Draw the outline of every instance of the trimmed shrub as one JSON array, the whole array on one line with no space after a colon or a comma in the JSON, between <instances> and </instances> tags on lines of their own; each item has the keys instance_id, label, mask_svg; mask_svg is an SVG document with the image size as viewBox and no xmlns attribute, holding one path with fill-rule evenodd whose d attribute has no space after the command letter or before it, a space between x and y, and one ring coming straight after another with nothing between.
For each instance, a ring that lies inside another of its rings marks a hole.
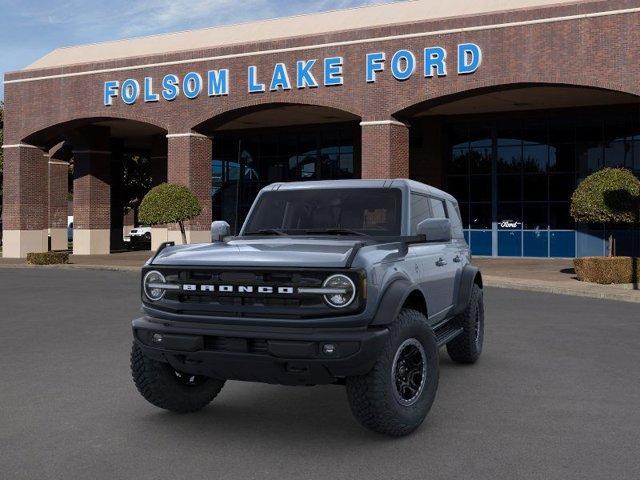
<instances>
[{"instance_id":1,"label":"trimmed shrub","mask_svg":"<svg viewBox=\"0 0 640 480\"><path fill-rule=\"evenodd\" d=\"M580 183L572 195L570 213L575 222L613 224L631 224L639 222L640 210L640 180L629 170L622 168L605 168L590 175ZM613 236L609 236L609 256L615 255Z\"/></svg>"},{"instance_id":2,"label":"trimmed shrub","mask_svg":"<svg viewBox=\"0 0 640 480\"><path fill-rule=\"evenodd\" d=\"M174 223L178 223L182 235L183 243L187 244L184 222L197 216L202 212L202 208L199 203L197 198L187 187L180 185L164 183L155 187L148 192L143 199L140 205L138 217L141 223L151 225L160 225Z\"/></svg>"},{"instance_id":3,"label":"trimmed shrub","mask_svg":"<svg viewBox=\"0 0 640 480\"><path fill-rule=\"evenodd\" d=\"M590 175L580 183L571 198L571 215L576 222L597 223L635 223L640 195L640 182L631 171L623 168L605 168Z\"/></svg>"},{"instance_id":4,"label":"trimmed shrub","mask_svg":"<svg viewBox=\"0 0 640 480\"><path fill-rule=\"evenodd\" d=\"M583 257L574 259L574 267L578 279L582 281L591 282L601 284L611 284L630 283L637 282L640 277L640 259L629 257ZM636 271L634 276L634 267Z\"/></svg>"},{"instance_id":5,"label":"trimmed shrub","mask_svg":"<svg viewBox=\"0 0 640 480\"><path fill-rule=\"evenodd\" d=\"M69 263L69 252L52 251L47 252L35 253L27 253L27 263L33 265L46 265L61 264L65 264Z\"/></svg>"}]
</instances>

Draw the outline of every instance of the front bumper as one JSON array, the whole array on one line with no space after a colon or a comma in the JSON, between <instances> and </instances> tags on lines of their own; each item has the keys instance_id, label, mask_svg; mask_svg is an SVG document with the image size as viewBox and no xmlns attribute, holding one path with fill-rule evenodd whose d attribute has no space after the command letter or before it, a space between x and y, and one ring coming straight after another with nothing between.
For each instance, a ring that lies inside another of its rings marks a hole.
<instances>
[{"instance_id":1,"label":"front bumper","mask_svg":"<svg viewBox=\"0 0 640 480\"><path fill-rule=\"evenodd\" d=\"M336 383L345 377L366 374L373 366L388 334L387 328L322 329L303 327L289 328L269 327L188 324L155 319L151 317L143 317L132 321L134 340L148 357L168 363L177 370L194 375L203 375L218 378L291 385L310 385ZM333 345L333 353L326 353L324 345Z\"/></svg>"}]
</instances>

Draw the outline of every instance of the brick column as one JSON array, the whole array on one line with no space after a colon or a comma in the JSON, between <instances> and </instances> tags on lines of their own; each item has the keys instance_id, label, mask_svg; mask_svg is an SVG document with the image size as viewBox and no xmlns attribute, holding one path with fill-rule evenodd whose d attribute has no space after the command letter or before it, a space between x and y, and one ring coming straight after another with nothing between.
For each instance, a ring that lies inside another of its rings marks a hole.
<instances>
[{"instance_id":1,"label":"brick column","mask_svg":"<svg viewBox=\"0 0 640 480\"><path fill-rule=\"evenodd\" d=\"M152 138L151 157L150 155L151 167L152 187L167 182L167 145L168 139L163 135L157 135ZM162 225L152 226L151 235L152 233L151 249L156 250L164 242L168 241L168 230L167 226Z\"/></svg>"},{"instance_id":2,"label":"brick column","mask_svg":"<svg viewBox=\"0 0 640 480\"><path fill-rule=\"evenodd\" d=\"M168 134L168 170L167 174L168 182L188 186L197 197L203 210L202 214L185 225L188 243L210 242L210 228L212 219L211 196L212 181L211 174L212 142L210 138L193 132L185 133ZM177 225L170 225L167 239L182 243L181 236Z\"/></svg>"},{"instance_id":3,"label":"brick column","mask_svg":"<svg viewBox=\"0 0 640 480\"><path fill-rule=\"evenodd\" d=\"M68 250L67 222L67 204L69 163L64 160L62 144L60 144L49 151L48 174L48 180L49 218L48 222L49 234L51 241L50 246L51 250Z\"/></svg>"},{"instance_id":4,"label":"brick column","mask_svg":"<svg viewBox=\"0 0 640 480\"><path fill-rule=\"evenodd\" d=\"M3 145L4 161L3 194L3 243L2 256L6 258L24 258L29 252L46 252L48 248L47 230L48 216L48 190L47 186L48 168L48 154L36 146L24 144Z\"/></svg>"},{"instance_id":5,"label":"brick column","mask_svg":"<svg viewBox=\"0 0 640 480\"><path fill-rule=\"evenodd\" d=\"M74 141L75 148L73 152L74 164L74 195L73 204L74 218L73 253L80 255L110 254L111 200L111 151L109 147L109 128L103 128L91 127L78 132L78 139Z\"/></svg>"},{"instance_id":6,"label":"brick column","mask_svg":"<svg viewBox=\"0 0 640 480\"><path fill-rule=\"evenodd\" d=\"M388 178L409 178L409 126L395 120L385 120L383 121L364 121L360 123L362 131L362 179Z\"/></svg>"}]
</instances>

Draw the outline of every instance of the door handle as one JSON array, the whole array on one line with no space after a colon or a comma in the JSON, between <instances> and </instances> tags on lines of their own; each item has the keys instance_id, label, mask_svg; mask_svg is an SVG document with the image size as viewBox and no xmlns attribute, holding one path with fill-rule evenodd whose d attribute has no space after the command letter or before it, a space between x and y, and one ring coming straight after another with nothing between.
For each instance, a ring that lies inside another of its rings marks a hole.
<instances>
[{"instance_id":1,"label":"door handle","mask_svg":"<svg viewBox=\"0 0 640 480\"><path fill-rule=\"evenodd\" d=\"M460 255L456 255L453 259L454 262L456 263L460 263L462 261L462 257L461 259Z\"/></svg>"},{"instance_id":2,"label":"door handle","mask_svg":"<svg viewBox=\"0 0 640 480\"><path fill-rule=\"evenodd\" d=\"M441 267L447 265L447 262L441 257L435 262L436 266Z\"/></svg>"}]
</instances>

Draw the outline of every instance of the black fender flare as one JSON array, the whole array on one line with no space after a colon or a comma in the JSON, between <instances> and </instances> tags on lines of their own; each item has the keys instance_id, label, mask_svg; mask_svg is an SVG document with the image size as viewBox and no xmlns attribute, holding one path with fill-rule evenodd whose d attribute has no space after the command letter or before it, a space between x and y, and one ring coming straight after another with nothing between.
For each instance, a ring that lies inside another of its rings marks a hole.
<instances>
[{"instance_id":1,"label":"black fender flare","mask_svg":"<svg viewBox=\"0 0 640 480\"><path fill-rule=\"evenodd\" d=\"M458 297L454 311L455 316L461 313L467 308L470 297L472 288L478 277L480 288L482 288L482 277L478 267L471 265L466 265L463 269L460 279L458 293Z\"/></svg>"},{"instance_id":2,"label":"black fender flare","mask_svg":"<svg viewBox=\"0 0 640 480\"><path fill-rule=\"evenodd\" d=\"M391 323L396 319L406 300L413 291L417 289L415 285L405 278L396 278L398 279L392 280L384 292L380 301L375 315L370 325L387 325Z\"/></svg>"}]
</instances>

